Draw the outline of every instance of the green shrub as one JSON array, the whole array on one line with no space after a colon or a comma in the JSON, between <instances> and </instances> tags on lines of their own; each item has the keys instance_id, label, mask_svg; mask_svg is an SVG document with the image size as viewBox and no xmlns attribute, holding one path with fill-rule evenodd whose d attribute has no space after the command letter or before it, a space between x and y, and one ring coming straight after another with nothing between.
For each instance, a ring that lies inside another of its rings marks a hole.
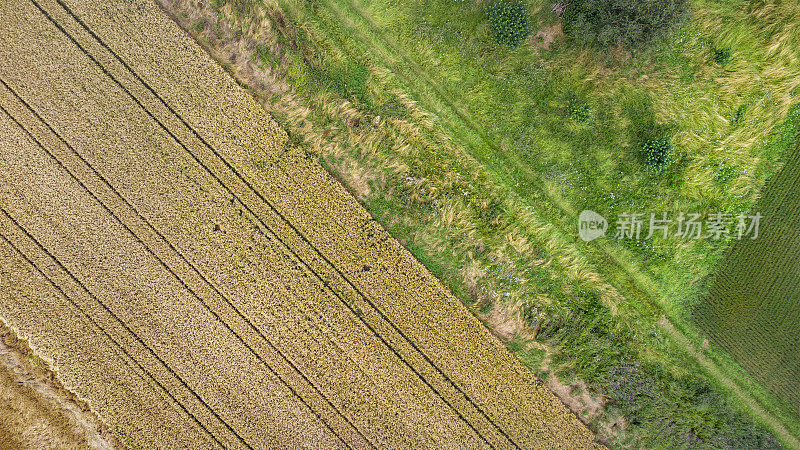
<instances>
[{"instance_id":1,"label":"green shrub","mask_svg":"<svg viewBox=\"0 0 800 450\"><path fill-rule=\"evenodd\" d=\"M724 65L730 62L732 54L730 48L726 47L724 48L712 48L712 57L713 61L719 64Z\"/></svg>"},{"instance_id":2,"label":"green shrub","mask_svg":"<svg viewBox=\"0 0 800 450\"><path fill-rule=\"evenodd\" d=\"M741 124L744 117L746 106L743 104L738 107L730 116L730 122L731 126L737 126Z\"/></svg>"},{"instance_id":3,"label":"green shrub","mask_svg":"<svg viewBox=\"0 0 800 450\"><path fill-rule=\"evenodd\" d=\"M659 172L668 166L674 157L674 149L668 136L663 136L645 141L642 146L640 152L646 166L653 171Z\"/></svg>"},{"instance_id":4,"label":"green shrub","mask_svg":"<svg viewBox=\"0 0 800 450\"><path fill-rule=\"evenodd\" d=\"M739 175L738 169L734 166L729 165L723 161L724 162L719 162L712 165L712 171L714 179L718 182L723 184L735 178Z\"/></svg>"},{"instance_id":5,"label":"green shrub","mask_svg":"<svg viewBox=\"0 0 800 450\"><path fill-rule=\"evenodd\" d=\"M682 18L686 10L686 0L572 0L565 10L562 23L565 34L581 45L608 47L620 44L628 48L638 47L648 43Z\"/></svg>"},{"instance_id":6,"label":"green shrub","mask_svg":"<svg viewBox=\"0 0 800 450\"><path fill-rule=\"evenodd\" d=\"M496 43L515 48L527 37L531 30L529 25L526 5L523 1L513 0L497 0L489 5L486 12L490 27L490 32L493 39Z\"/></svg>"},{"instance_id":7,"label":"green shrub","mask_svg":"<svg viewBox=\"0 0 800 450\"><path fill-rule=\"evenodd\" d=\"M577 122L586 122L589 118L591 109L589 105L585 102L581 100L577 97L574 96L569 98L567 109L568 116Z\"/></svg>"},{"instance_id":8,"label":"green shrub","mask_svg":"<svg viewBox=\"0 0 800 450\"><path fill-rule=\"evenodd\" d=\"M629 132L634 150L637 151L642 161L648 169L654 172L660 172L673 163L679 161L669 137L674 134L675 128L674 124L658 122L653 108L651 97L644 91L633 91L628 93L623 108L623 112L630 122Z\"/></svg>"}]
</instances>

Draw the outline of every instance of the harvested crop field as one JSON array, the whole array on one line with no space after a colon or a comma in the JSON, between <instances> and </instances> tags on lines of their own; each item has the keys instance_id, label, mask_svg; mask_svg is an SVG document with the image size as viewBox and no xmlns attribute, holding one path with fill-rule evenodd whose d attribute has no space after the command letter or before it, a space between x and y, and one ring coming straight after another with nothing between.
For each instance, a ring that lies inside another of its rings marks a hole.
<instances>
[{"instance_id":1,"label":"harvested crop field","mask_svg":"<svg viewBox=\"0 0 800 450\"><path fill-rule=\"evenodd\" d=\"M106 449L118 447L119 443L96 416L89 411L88 407L77 399L56 380L45 362L37 358L26 343L16 338L4 324L0 323L0 412L0 448L7 449L29 448L33 449L48 448L85 448Z\"/></svg>"},{"instance_id":2,"label":"harvested crop field","mask_svg":"<svg viewBox=\"0 0 800 450\"><path fill-rule=\"evenodd\" d=\"M124 445L167 448L380 447L550 448L594 446L592 434L489 333L430 273L382 229L316 161L309 159L236 83L149 0L13 0L0 11L0 209L0 317L56 371L59 380L113 430Z\"/></svg>"}]
</instances>

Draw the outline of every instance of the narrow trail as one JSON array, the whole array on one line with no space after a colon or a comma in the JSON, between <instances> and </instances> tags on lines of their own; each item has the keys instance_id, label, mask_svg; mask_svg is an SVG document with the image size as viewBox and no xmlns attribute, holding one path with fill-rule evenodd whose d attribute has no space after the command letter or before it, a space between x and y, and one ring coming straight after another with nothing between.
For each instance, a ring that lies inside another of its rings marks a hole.
<instances>
[{"instance_id":1,"label":"narrow trail","mask_svg":"<svg viewBox=\"0 0 800 450\"><path fill-rule=\"evenodd\" d=\"M743 402L763 421L771 428L786 442L790 445L790 448L800 448L800 441L779 421L771 414L762 408L756 400L736 383L726 377L718 368L716 364L696 349L692 343L668 321L662 319L659 324L676 342L685 348L686 352L690 354L709 374L722 383Z\"/></svg>"}]
</instances>

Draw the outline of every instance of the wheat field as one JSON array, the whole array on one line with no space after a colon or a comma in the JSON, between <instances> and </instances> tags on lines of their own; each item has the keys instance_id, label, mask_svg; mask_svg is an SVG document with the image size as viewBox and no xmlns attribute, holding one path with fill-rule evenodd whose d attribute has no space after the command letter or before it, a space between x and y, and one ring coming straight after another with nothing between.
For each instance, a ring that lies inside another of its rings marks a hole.
<instances>
[{"instance_id":1,"label":"wheat field","mask_svg":"<svg viewBox=\"0 0 800 450\"><path fill-rule=\"evenodd\" d=\"M123 446L150 448L264 448L287 447L332 448L545 448L594 446L592 433L528 372L478 320L371 217L343 187L303 152L245 91L150 1L14 0L0 14L0 175L0 316L52 368L58 380L112 430Z\"/></svg>"}]
</instances>

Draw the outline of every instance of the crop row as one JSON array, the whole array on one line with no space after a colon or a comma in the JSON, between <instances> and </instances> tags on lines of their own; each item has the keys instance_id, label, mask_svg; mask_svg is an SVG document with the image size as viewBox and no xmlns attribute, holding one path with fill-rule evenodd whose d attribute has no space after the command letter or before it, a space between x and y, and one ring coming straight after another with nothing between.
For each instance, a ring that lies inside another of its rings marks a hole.
<instances>
[{"instance_id":1,"label":"crop row","mask_svg":"<svg viewBox=\"0 0 800 450\"><path fill-rule=\"evenodd\" d=\"M706 301L700 305L696 313L699 322L708 333L741 362L746 369L799 412L800 398L800 354L797 329L800 322L800 264L796 258L800 245L796 230L800 223L800 199L797 194L800 187L800 152L795 145L795 150L782 170L768 182L754 209L762 214L762 229L757 239L738 242L722 262Z\"/></svg>"}]
</instances>

